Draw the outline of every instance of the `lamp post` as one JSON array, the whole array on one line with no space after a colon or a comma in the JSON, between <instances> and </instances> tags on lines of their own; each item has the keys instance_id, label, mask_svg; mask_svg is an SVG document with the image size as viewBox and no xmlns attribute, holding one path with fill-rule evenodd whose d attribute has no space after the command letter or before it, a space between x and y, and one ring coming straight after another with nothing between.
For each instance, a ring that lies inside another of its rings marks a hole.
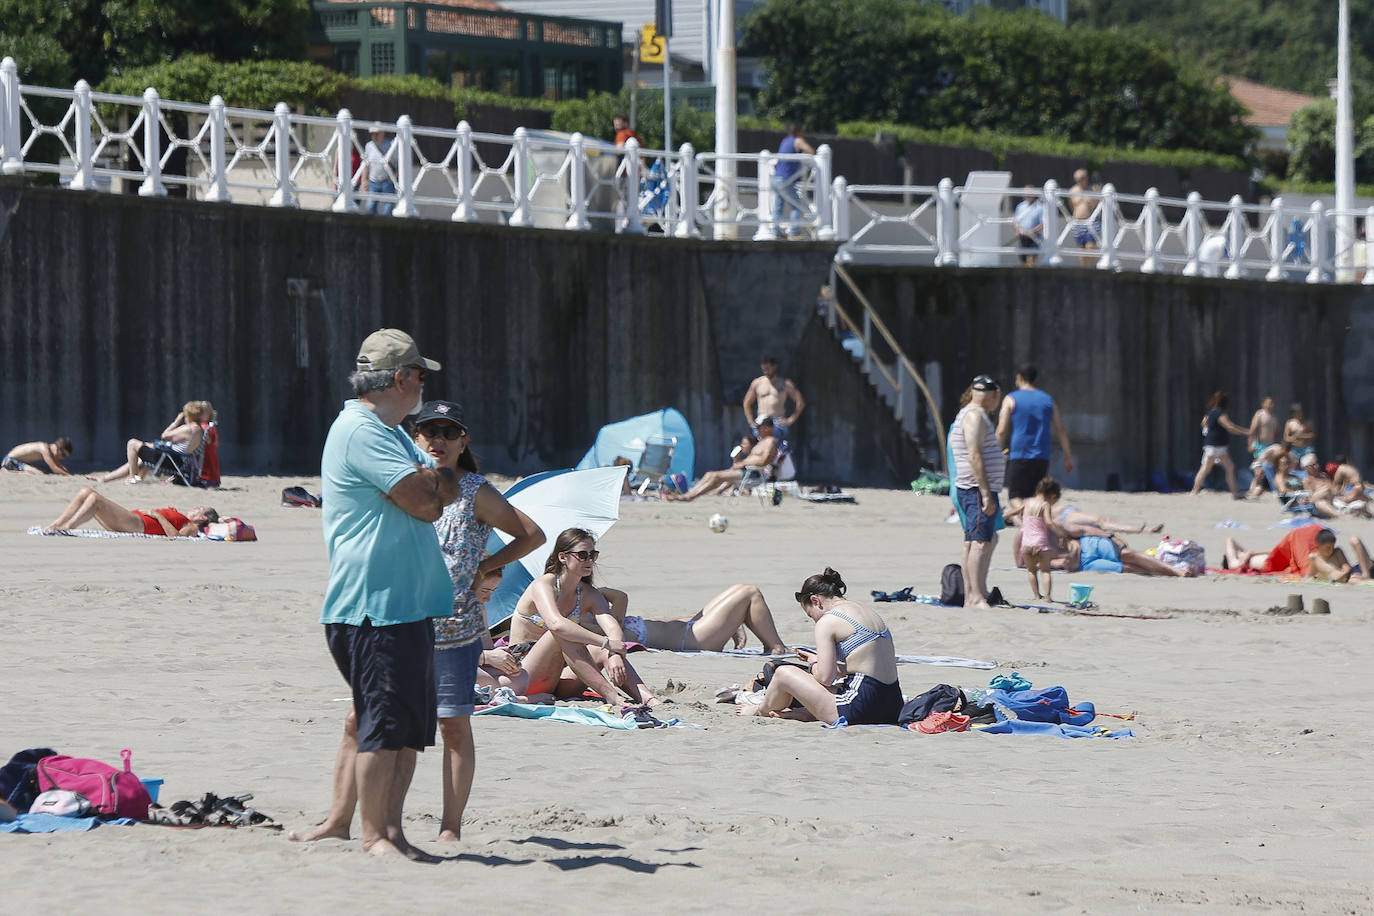
<instances>
[{"instance_id":1,"label":"lamp post","mask_svg":"<svg viewBox=\"0 0 1374 916\"><path fill-rule=\"evenodd\" d=\"M1349 17L1348 0L1339 0L1335 154L1336 158L1335 180L1336 234L1336 281L1349 282L1354 281L1354 194L1353 123L1350 78L1349 49Z\"/></svg>"},{"instance_id":2,"label":"lamp post","mask_svg":"<svg viewBox=\"0 0 1374 916\"><path fill-rule=\"evenodd\" d=\"M716 173L715 238L736 238L738 228L735 222L735 202L737 163L732 157L737 153L736 84L736 58L734 0L718 0L716 59L714 67L716 82L716 129L715 133Z\"/></svg>"}]
</instances>

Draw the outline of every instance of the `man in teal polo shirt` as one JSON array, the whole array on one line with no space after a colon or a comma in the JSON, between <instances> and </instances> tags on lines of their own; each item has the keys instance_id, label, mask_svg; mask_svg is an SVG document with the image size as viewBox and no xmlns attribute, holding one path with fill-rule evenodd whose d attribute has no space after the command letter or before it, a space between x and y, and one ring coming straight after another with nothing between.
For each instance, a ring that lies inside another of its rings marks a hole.
<instances>
[{"instance_id":1,"label":"man in teal polo shirt","mask_svg":"<svg viewBox=\"0 0 1374 916\"><path fill-rule=\"evenodd\" d=\"M434 744L436 721L431 618L449 616L453 602L452 587L432 525L459 492L455 472L434 466L397 424L422 404L425 373L441 369L439 363L423 358L410 336L396 329L381 329L364 340L350 382L358 399L346 401L328 434L322 458L322 521L331 569L321 617L331 655L353 692L353 708L336 761L332 809L324 822L297 840L348 836L355 805L360 809L363 848L375 854L400 853L414 859L432 859L408 843L402 832L402 810L419 751Z\"/></svg>"}]
</instances>

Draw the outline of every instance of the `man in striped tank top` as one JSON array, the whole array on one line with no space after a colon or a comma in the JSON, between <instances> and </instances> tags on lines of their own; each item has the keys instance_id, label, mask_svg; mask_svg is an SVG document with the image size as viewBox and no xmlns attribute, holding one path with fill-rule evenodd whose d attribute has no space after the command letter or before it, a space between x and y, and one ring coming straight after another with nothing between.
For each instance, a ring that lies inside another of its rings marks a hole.
<instances>
[{"instance_id":1,"label":"man in striped tank top","mask_svg":"<svg viewBox=\"0 0 1374 916\"><path fill-rule=\"evenodd\" d=\"M996 543L995 522L1000 515L999 494L1003 486L1006 458L997 439L991 417L997 410L1001 395L999 384L987 375L978 375L971 384L972 400L957 415L951 428L950 444L954 459L956 498L964 524L964 548L962 560L966 607L990 607L987 577Z\"/></svg>"}]
</instances>

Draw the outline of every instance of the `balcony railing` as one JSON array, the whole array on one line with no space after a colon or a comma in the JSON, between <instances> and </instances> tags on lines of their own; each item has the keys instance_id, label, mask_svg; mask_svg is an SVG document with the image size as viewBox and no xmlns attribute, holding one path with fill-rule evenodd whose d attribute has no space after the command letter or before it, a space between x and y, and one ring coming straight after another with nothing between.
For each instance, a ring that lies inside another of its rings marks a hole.
<instances>
[{"instance_id":1,"label":"balcony railing","mask_svg":"<svg viewBox=\"0 0 1374 916\"><path fill-rule=\"evenodd\" d=\"M1101 270L1309 282L1374 282L1374 271L1366 271L1367 253L1374 250L1374 209L1344 212L1322 206L1288 207L1281 198L1267 205L1162 197L1153 188L1142 195L1119 194L1110 184L1094 192L1060 188L1052 181L1037 189L956 187L949 178L934 186L852 185L833 175L829 147L807 154L697 152L686 143L678 151L642 149L632 141L622 148L591 138L517 129L512 136L474 132L465 121L451 127L354 120L346 109L331 117L298 114L280 102L272 112L232 108L217 96L207 104L165 100L151 87L140 97L96 93L83 81L70 90L21 85L13 59L0 61L0 174L54 175L68 189L160 196L173 193L200 200L554 229L768 241L787 236L839 242L839 262L1009 267L1027 259L1039 267L1081 266ZM1028 245L1016 233L1014 204L1028 197L1041 204L1043 228ZM782 160L800 166L789 181L774 176ZM371 166L365 137L381 134Z\"/></svg>"}]
</instances>

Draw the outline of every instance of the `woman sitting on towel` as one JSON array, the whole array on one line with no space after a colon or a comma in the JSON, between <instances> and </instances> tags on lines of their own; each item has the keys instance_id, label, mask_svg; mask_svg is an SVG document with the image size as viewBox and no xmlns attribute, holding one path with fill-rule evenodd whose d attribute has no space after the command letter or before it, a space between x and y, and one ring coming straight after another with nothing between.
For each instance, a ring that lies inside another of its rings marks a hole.
<instances>
[{"instance_id":1,"label":"woman sitting on towel","mask_svg":"<svg viewBox=\"0 0 1374 916\"><path fill-rule=\"evenodd\" d=\"M614 617L604 596L591 582L598 553L592 533L572 527L559 534L542 575L534 580L517 600L510 636L513 653L523 654L522 669L528 676L525 693L552 693L561 698L579 695L587 687L609 702L616 702L622 692L637 704L651 705L660 702L625 658L626 647L620 622ZM595 632L583 624L595 619L602 632Z\"/></svg>"},{"instance_id":2,"label":"woman sitting on towel","mask_svg":"<svg viewBox=\"0 0 1374 916\"><path fill-rule=\"evenodd\" d=\"M764 654L787 654L789 650L779 634L771 612L760 590L750 584L737 584L729 587L711 599L692 617L653 619L627 614L629 596L621 590L604 587L600 589L609 604L612 615L620 622L625 639L652 648L679 651L722 651L728 642L737 650L747 645L747 633L751 632L763 643Z\"/></svg>"},{"instance_id":3,"label":"woman sitting on towel","mask_svg":"<svg viewBox=\"0 0 1374 916\"><path fill-rule=\"evenodd\" d=\"M90 487L82 487L60 516L46 527L44 531L68 531L93 519L108 531L170 537L198 537L206 526L219 520L218 514L213 508L198 506L183 513L171 507L143 510L129 510L117 504Z\"/></svg>"},{"instance_id":4,"label":"woman sitting on towel","mask_svg":"<svg viewBox=\"0 0 1374 916\"><path fill-rule=\"evenodd\" d=\"M795 596L805 613L815 622L816 652L798 649L797 655L810 666L810 674L797 667L777 667L760 706L739 706L738 714L767 716L833 723L842 718L850 725L896 723L904 702L899 682L892 636L884 620L874 611L844 597L847 588L839 573L830 568L808 578ZM800 701L804 709L790 710L793 699Z\"/></svg>"}]
</instances>

